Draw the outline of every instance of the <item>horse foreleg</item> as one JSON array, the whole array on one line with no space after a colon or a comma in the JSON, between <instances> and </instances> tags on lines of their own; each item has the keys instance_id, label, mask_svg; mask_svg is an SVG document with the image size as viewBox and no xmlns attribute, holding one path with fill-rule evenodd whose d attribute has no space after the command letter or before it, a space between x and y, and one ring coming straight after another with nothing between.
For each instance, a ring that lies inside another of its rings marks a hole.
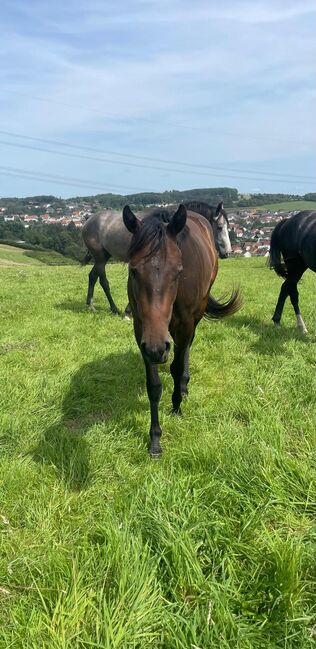
<instances>
[{"instance_id":1,"label":"horse foreleg","mask_svg":"<svg viewBox=\"0 0 316 649\"><path fill-rule=\"evenodd\" d=\"M130 303L128 303L125 309L124 316L125 319L130 320L132 319L132 311Z\"/></svg>"},{"instance_id":2,"label":"horse foreleg","mask_svg":"<svg viewBox=\"0 0 316 649\"><path fill-rule=\"evenodd\" d=\"M174 390L172 396L172 412L175 414L181 414L181 404L183 397L189 393L187 388L190 376L189 375L189 357L190 345L188 344L184 347L180 347L174 344L174 358L170 366L170 371L174 381Z\"/></svg>"},{"instance_id":3,"label":"horse foreleg","mask_svg":"<svg viewBox=\"0 0 316 649\"><path fill-rule=\"evenodd\" d=\"M146 382L147 392L150 403L151 418L150 431L150 436L151 442L149 450L150 456L154 459L159 458L162 453L162 449L160 445L160 440L162 432L159 422L158 408L162 392L162 386L156 366L151 364L143 354L141 348L142 329L140 321L135 316L135 309L134 311L134 322L133 320L135 337L144 362L146 373Z\"/></svg>"},{"instance_id":4,"label":"horse foreleg","mask_svg":"<svg viewBox=\"0 0 316 649\"><path fill-rule=\"evenodd\" d=\"M89 274L88 286L88 290L86 302L87 306L93 311L95 311L95 309L93 305L93 300L94 288L99 275L99 272L97 268L97 265L95 264Z\"/></svg>"},{"instance_id":5,"label":"horse foreleg","mask_svg":"<svg viewBox=\"0 0 316 649\"><path fill-rule=\"evenodd\" d=\"M162 432L159 422L158 409L162 391L162 386L158 372L157 367L151 364L143 357L146 371L146 382L147 392L150 403L151 416L150 435L151 443L149 451L150 455L153 459L160 457L162 453L162 449L160 445L160 439Z\"/></svg>"}]
</instances>

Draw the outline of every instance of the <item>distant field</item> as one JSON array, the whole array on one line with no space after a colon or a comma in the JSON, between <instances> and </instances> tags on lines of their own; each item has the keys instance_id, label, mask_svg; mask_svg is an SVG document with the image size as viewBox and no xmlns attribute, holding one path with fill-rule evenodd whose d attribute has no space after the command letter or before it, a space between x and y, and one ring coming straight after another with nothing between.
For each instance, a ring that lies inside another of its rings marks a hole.
<instances>
[{"instance_id":1,"label":"distant field","mask_svg":"<svg viewBox=\"0 0 316 649\"><path fill-rule=\"evenodd\" d=\"M316 210L316 201L307 201L301 200L303 201L289 201L281 203L274 203L246 208L237 208L243 210L250 209L254 209L262 211L266 210L279 211L285 211L285 212L297 210Z\"/></svg>"},{"instance_id":2,"label":"distant field","mask_svg":"<svg viewBox=\"0 0 316 649\"><path fill-rule=\"evenodd\" d=\"M171 380L167 365L160 370L164 389L160 409L164 455L159 462L149 461L148 452L149 411L143 364L134 340L132 323L111 315L99 284L95 292L95 315L84 307L89 269L39 266L1 268L0 303L0 648L22 649L312 649L315 645L316 474L315 470L314 275L307 271L300 285L302 313L310 332L305 338L297 332L291 305L287 303L281 329L274 329L271 319L281 282L261 258L231 259L221 262L213 294L218 297L240 282L245 305L239 313L223 322L203 322L198 326L191 356L191 379L181 418L171 416ZM122 309L126 305L126 265L112 264L107 271L115 299Z\"/></svg>"},{"instance_id":3,"label":"distant field","mask_svg":"<svg viewBox=\"0 0 316 649\"><path fill-rule=\"evenodd\" d=\"M54 251L46 251L28 250L0 243L0 266L28 265L67 265L74 264L74 261L65 257Z\"/></svg>"}]
</instances>

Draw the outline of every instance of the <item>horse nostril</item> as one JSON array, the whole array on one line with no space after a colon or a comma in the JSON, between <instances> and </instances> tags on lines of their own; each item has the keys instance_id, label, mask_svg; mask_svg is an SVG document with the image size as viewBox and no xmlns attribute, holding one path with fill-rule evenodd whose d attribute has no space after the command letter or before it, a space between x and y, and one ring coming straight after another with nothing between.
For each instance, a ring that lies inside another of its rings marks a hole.
<instances>
[{"instance_id":1,"label":"horse nostril","mask_svg":"<svg viewBox=\"0 0 316 649\"><path fill-rule=\"evenodd\" d=\"M167 353L168 352L170 351L171 343L168 341L167 340L165 344L166 348Z\"/></svg>"}]
</instances>

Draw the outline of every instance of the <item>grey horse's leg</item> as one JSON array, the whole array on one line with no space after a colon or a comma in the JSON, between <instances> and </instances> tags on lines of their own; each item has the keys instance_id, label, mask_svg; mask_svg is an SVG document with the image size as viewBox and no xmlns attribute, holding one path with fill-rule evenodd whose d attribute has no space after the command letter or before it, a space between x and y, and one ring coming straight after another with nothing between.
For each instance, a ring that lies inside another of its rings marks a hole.
<instances>
[{"instance_id":1,"label":"grey horse's leg","mask_svg":"<svg viewBox=\"0 0 316 649\"><path fill-rule=\"evenodd\" d=\"M105 269L105 264L103 264L99 266L99 277L100 285L101 285L108 300L112 313L117 314L121 313L120 312L113 299L111 294L110 287L106 274ZM109 256L107 260L106 261L111 257Z\"/></svg>"},{"instance_id":2,"label":"grey horse's leg","mask_svg":"<svg viewBox=\"0 0 316 649\"><path fill-rule=\"evenodd\" d=\"M91 310L95 311L95 309L93 305L93 297L95 284L98 278L99 274L98 268L96 263L93 267L89 274L88 289L86 303Z\"/></svg>"}]
</instances>

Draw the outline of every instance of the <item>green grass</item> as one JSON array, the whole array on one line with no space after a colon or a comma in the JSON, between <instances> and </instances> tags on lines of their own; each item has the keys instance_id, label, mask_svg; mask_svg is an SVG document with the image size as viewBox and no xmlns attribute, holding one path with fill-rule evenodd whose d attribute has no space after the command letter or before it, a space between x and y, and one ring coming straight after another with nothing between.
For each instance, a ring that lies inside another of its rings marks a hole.
<instances>
[{"instance_id":1,"label":"green grass","mask_svg":"<svg viewBox=\"0 0 316 649\"><path fill-rule=\"evenodd\" d=\"M164 388L160 409L164 453L160 462L150 461L147 452L149 413L142 362L134 341L132 324L111 315L100 287L96 286L96 315L84 308L88 269L37 266L1 268L0 426L0 647L26 649L159 649L308 649L315 645L315 473L314 452L315 402L313 334L314 322L314 274L307 272L300 285L302 312L310 332L305 338L296 332L291 305L286 305L282 329L276 331L270 321L281 281L265 267L263 258L233 259L222 262L214 290L215 297L240 281L245 303L243 310L224 322L199 324L192 350L190 393L181 418L170 416L171 380L167 366L160 370ZM112 264L108 271L116 301L123 308L126 302L126 266Z\"/></svg>"},{"instance_id":2,"label":"green grass","mask_svg":"<svg viewBox=\"0 0 316 649\"><path fill-rule=\"evenodd\" d=\"M30 250L5 244L0 244L0 266L27 265L70 265L76 263L71 259L67 258L55 251Z\"/></svg>"},{"instance_id":3,"label":"green grass","mask_svg":"<svg viewBox=\"0 0 316 649\"><path fill-rule=\"evenodd\" d=\"M298 201L292 200L294 201L288 201L257 206L244 208L239 208L247 210L251 209L263 211L267 210L276 211L284 211L286 212L298 210L316 210L316 202L314 201L296 200Z\"/></svg>"}]
</instances>

